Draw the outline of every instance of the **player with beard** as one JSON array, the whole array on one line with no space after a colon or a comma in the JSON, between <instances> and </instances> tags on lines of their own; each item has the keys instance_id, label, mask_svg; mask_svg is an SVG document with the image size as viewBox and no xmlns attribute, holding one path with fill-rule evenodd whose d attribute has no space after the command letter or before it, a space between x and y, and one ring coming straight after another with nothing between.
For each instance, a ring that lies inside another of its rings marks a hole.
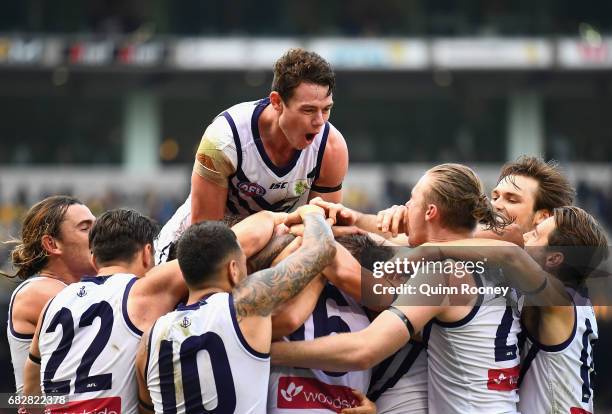
<instances>
[{"instance_id":1,"label":"player with beard","mask_svg":"<svg viewBox=\"0 0 612 414\"><path fill-rule=\"evenodd\" d=\"M69 196L53 196L36 203L26 214L22 224L21 237L11 254L12 264L17 270L16 275L11 277L18 277L24 281L16 287L11 297L9 308L7 334L15 376L16 392L21 395L23 388L23 370L38 320L47 301L71 283L79 281L83 275L95 274L89 258L88 236L95 219L89 208L77 199Z\"/></svg>"}]
</instances>

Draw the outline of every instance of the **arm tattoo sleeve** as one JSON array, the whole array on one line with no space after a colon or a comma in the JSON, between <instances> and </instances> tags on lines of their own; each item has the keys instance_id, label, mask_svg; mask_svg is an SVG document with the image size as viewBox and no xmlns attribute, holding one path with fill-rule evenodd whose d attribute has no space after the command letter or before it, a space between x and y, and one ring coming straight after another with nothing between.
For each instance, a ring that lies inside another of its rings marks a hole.
<instances>
[{"instance_id":1,"label":"arm tattoo sleeve","mask_svg":"<svg viewBox=\"0 0 612 414\"><path fill-rule=\"evenodd\" d=\"M272 268L262 270L247 277L233 292L238 319L253 315L262 316L270 315L275 308L293 297L332 261L336 249L331 229L325 221L324 216L309 214L304 218L305 230L302 246L295 252Z\"/></svg>"},{"instance_id":2,"label":"arm tattoo sleeve","mask_svg":"<svg viewBox=\"0 0 612 414\"><path fill-rule=\"evenodd\" d=\"M268 268L272 262L295 238L295 236L288 234L284 234L279 236L274 237L260 252L248 259L249 268L252 272Z\"/></svg>"}]
</instances>

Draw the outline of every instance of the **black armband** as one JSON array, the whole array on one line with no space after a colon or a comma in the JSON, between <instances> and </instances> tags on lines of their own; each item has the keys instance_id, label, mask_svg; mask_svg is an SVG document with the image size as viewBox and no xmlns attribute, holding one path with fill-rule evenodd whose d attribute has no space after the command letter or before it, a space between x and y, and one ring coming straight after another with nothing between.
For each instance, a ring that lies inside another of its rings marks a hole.
<instances>
[{"instance_id":1,"label":"black armband","mask_svg":"<svg viewBox=\"0 0 612 414\"><path fill-rule=\"evenodd\" d=\"M539 287L532 291L523 291L523 294L526 295L534 295L539 293L545 289L548 283L548 277L545 277L543 282Z\"/></svg>"},{"instance_id":2,"label":"black armband","mask_svg":"<svg viewBox=\"0 0 612 414\"><path fill-rule=\"evenodd\" d=\"M342 187L342 183L341 182L338 186L332 187L319 186L314 184L311 186L311 190L320 193L330 193L338 191L343 188Z\"/></svg>"},{"instance_id":3,"label":"black armband","mask_svg":"<svg viewBox=\"0 0 612 414\"><path fill-rule=\"evenodd\" d=\"M140 405L147 410L153 412L155 411L154 406L149 404L145 402L139 397L138 400Z\"/></svg>"},{"instance_id":4,"label":"black armband","mask_svg":"<svg viewBox=\"0 0 612 414\"><path fill-rule=\"evenodd\" d=\"M29 353L28 356L30 360L34 363L38 365L41 365L41 358L39 357L34 356L32 353Z\"/></svg>"},{"instance_id":5,"label":"black armband","mask_svg":"<svg viewBox=\"0 0 612 414\"><path fill-rule=\"evenodd\" d=\"M387 309L393 313L400 318L408 330L409 334L410 334L410 338L414 338L415 330L412 324L405 314L400 310L393 306L392 306Z\"/></svg>"}]
</instances>

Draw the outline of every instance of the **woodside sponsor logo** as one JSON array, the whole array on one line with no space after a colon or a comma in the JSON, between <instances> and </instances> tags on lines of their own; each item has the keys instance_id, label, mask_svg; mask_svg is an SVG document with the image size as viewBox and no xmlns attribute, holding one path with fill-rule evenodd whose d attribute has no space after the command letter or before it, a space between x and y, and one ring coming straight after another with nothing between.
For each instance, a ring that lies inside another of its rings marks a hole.
<instances>
[{"instance_id":1,"label":"woodside sponsor logo","mask_svg":"<svg viewBox=\"0 0 612 414\"><path fill-rule=\"evenodd\" d=\"M358 403L349 387L326 384L314 378L296 377L280 377L278 386L277 403L278 408L299 409L327 409L339 413L343 409L357 406Z\"/></svg>"}]
</instances>

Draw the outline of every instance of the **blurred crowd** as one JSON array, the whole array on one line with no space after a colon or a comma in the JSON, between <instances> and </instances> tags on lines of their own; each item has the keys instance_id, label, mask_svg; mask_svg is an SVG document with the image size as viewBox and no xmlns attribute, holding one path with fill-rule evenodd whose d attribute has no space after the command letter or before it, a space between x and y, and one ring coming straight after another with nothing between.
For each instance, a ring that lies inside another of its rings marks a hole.
<instances>
[{"instance_id":1,"label":"blurred crowd","mask_svg":"<svg viewBox=\"0 0 612 414\"><path fill-rule=\"evenodd\" d=\"M464 0L454 2L417 0L341 0L332 2L321 0L304 1L294 0L263 0L256 2L244 0L183 0L179 2L167 0L58 0L53 2L27 0L16 2L5 2L0 18L0 31L9 32L13 31L114 34L123 34L148 32L160 34L205 35L325 35L338 36L433 35L492 35L577 34L580 25L587 21L605 31L609 31L612 7L610 2L575 2L568 0L543 0L536 2L501 0L486 1Z\"/></svg>"}]
</instances>

